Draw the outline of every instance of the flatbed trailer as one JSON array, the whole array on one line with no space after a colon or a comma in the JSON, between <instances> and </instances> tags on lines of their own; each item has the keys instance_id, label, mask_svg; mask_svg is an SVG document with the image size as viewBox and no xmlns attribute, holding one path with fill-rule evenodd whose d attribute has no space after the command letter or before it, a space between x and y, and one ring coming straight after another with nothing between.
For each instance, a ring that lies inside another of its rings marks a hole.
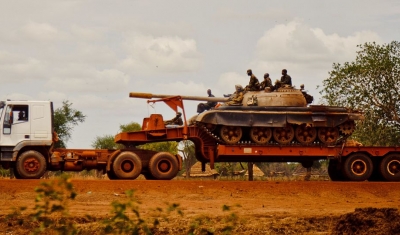
<instances>
[{"instance_id":1,"label":"flatbed trailer","mask_svg":"<svg viewBox=\"0 0 400 235\"><path fill-rule=\"evenodd\" d=\"M319 143L305 146L293 144L285 145L272 144L260 145L249 143L241 143L233 145L228 145L219 143L219 139L211 134L207 129L196 126L173 126L169 128L163 125L163 117L159 114L152 114L149 118L145 118L142 131L121 133L115 136L115 142L131 147L149 143L169 141L178 141L189 140L193 142L195 146L196 158L202 162L204 170L206 163L210 163L210 166L213 170L215 162L300 162L305 167L311 167L313 162L319 160L329 160L328 173L332 180L347 180L354 181L375 180L380 179L388 181L400 181L400 147L348 146L345 141L332 145L326 145Z\"/></svg>"}]
</instances>

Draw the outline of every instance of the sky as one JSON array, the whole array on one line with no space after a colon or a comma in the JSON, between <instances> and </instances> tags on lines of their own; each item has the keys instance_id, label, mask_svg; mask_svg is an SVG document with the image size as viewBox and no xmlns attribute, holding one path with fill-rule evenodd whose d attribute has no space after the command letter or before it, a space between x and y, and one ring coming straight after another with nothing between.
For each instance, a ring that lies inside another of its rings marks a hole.
<instances>
[{"instance_id":1,"label":"sky","mask_svg":"<svg viewBox=\"0 0 400 235\"><path fill-rule=\"evenodd\" d=\"M369 0L337 0L333 1L307 0L210 1L186 1L85 0L43 1L0 0L0 100L52 100L55 108L59 108L66 99L72 103L72 108L79 110L86 116L86 120L74 128L71 139L67 143L68 148L90 148L95 138L119 133L119 125L134 122L142 124L143 119L153 113L162 113L165 119L172 119L176 113L160 102L150 106L144 99L129 98L129 92L144 92L160 94L206 96L209 87L217 98L233 92L235 84L247 85L249 80L245 70L251 69L261 82L264 73L269 73L272 80L280 79L282 69L287 69L294 85L298 88L304 83L307 92L314 96L314 104L319 104L323 80L327 79L334 63L354 62L358 45L370 42L382 44L400 40L400 0L373 1ZM184 101L187 119L195 114L198 101Z\"/></svg>"}]
</instances>

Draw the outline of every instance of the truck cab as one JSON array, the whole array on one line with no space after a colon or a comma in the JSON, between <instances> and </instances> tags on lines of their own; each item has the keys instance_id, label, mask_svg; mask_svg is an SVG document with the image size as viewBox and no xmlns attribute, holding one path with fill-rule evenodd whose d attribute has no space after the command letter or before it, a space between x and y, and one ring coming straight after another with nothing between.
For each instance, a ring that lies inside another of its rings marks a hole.
<instances>
[{"instance_id":1,"label":"truck cab","mask_svg":"<svg viewBox=\"0 0 400 235\"><path fill-rule=\"evenodd\" d=\"M14 101L9 100L5 101L0 101L0 164L4 168L15 167L20 155L28 151L33 151L39 153L44 158L48 157L49 150L53 144L53 106L51 101Z\"/></svg>"}]
</instances>

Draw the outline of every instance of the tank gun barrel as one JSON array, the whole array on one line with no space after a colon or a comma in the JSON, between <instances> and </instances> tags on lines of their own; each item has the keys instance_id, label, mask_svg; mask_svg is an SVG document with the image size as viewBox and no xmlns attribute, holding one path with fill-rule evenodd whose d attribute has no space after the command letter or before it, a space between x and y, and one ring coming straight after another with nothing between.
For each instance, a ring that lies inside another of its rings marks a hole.
<instances>
[{"instance_id":1,"label":"tank gun barrel","mask_svg":"<svg viewBox=\"0 0 400 235\"><path fill-rule=\"evenodd\" d=\"M158 94L146 93L134 92L130 92L129 97L132 98L141 98L145 99L160 98L166 98L171 97L178 96L178 95L174 95ZM203 101L222 102L227 102L228 100L228 98L218 97L213 97L193 96L183 96L179 95L183 100Z\"/></svg>"}]
</instances>

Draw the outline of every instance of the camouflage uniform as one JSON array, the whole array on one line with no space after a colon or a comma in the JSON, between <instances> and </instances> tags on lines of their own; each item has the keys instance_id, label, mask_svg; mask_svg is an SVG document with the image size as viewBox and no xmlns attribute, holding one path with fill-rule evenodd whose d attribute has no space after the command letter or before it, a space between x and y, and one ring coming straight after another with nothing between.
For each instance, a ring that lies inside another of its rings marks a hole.
<instances>
[{"instance_id":1,"label":"camouflage uniform","mask_svg":"<svg viewBox=\"0 0 400 235\"><path fill-rule=\"evenodd\" d=\"M248 69L250 70L247 70L247 74L250 76L250 80L248 85L246 86L245 90L248 91L259 91L259 87L260 85L258 80L254 74L252 74L252 70Z\"/></svg>"},{"instance_id":2,"label":"camouflage uniform","mask_svg":"<svg viewBox=\"0 0 400 235\"><path fill-rule=\"evenodd\" d=\"M224 104L226 105L241 105L242 103L244 93L243 91L243 87L241 85L237 85L235 86L236 90L229 99L229 101Z\"/></svg>"},{"instance_id":3,"label":"camouflage uniform","mask_svg":"<svg viewBox=\"0 0 400 235\"><path fill-rule=\"evenodd\" d=\"M170 120L164 121L164 125L183 125L183 121L181 117L182 114L179 112L177 112L175 117L174 118Z\"/></svg>"},{"instance_id":4,"label":"camouflage uniform","mask_svg":"<svg viewBox=\"0 0 400 235\"><path fill-rule=\"evenodd\" d=\"M272 84L271 78L270 80L269 75L267 72L264 76L264 80L262 81L260 85L261 89L262 90L266 90L264 89L268 87L272 89L273 85Z\"/></svg>"}]
</instances>

